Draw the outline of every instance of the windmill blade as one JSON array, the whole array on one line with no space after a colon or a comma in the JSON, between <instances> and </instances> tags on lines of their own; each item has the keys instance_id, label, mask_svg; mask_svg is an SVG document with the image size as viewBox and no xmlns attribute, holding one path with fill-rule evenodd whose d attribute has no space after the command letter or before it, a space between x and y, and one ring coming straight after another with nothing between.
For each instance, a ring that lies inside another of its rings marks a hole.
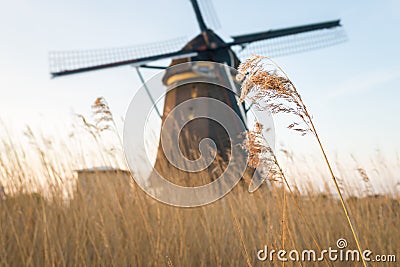
<instances>
[{"instance_id":1,"label":"windmill blade","mask_svg":"<svg viewBox=\"0 0 400 267\"><path fill-rule=\"evenodd\" d=\"M182 50L180 51L147 57L136 59L132 59L124 61L120 61L86 67L71 69L63 70L56 72L51 72L53 78L67 75L74 74L91 71L104 69L122 66L127 65L135 66L139 66L144 65L153 61L164 59L177 59L182 58L193 57L197 55L197 53L192 51L186 51Z\"/></svg>"},{"instance_id":2,"label":"windmill blade","mask_svg":"<svg viewBox=\"0 0 400 267\"><path fill-rule=\"evenodd\" d=\"M244 48L239 46L232 47L241 60L244 60L254 54L266 55L272 58L282 56L314 50L332 46L347 41L347 36L343 28L335 28L333 29L307 32L265 40L253 42L249 44Z\"/></svg>"},{"instance_id":3,"label":"windmill blade","mask_svg":"<svg viewBox=\"0 0 400 267\"><path fill-rule=\"evenodd\" d=\"M308 32L319 30L335 28L336 27L340 27L340 20L334 20L336 21L331 21L319 23L311 24L300 26L286 28L275 30L271 30L263 32L256 33L237 36L233 36L233 42L229 43L231 45L243 45L248 44L252 42L270 39L291 35Z\"/></svg>"},{"instance_id":4,"label":"windmill blade","mask_svg":"<svg viewBox=\"0 0 400 267\"><path fill-rule=\"evenodd\" d=\"M221 28L221 24L218 17L214 6L212 2L212 0L200 0L199 3L200 8L204 17L206 24L210 26L213 30L217 30Z\"/></svg>"},{"instance_id":5,"label":"windmill blade","mask_svg":"<svg viewBox=\"0 0 400 267\"><path fill-rule=\"evenodd\" d=\"M188 53L179 50L187 43L188 38L178 38L173 40L136 46L104 49L77 51L53 51L49 53L49 59L50 71L53 77L76 73L124 65L135 64L139 65L148 63L150 61L174 57L187 57Z\"/></svg>"}]
</instances>

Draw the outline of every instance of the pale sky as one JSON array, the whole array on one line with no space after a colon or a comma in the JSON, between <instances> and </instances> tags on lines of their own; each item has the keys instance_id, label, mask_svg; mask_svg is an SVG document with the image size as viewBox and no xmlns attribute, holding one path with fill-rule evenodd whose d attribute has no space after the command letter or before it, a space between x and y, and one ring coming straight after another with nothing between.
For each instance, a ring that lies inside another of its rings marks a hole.
<instances>
[{"instance_id":1,"label":"pale sky","mask_svg":"<svg viewBox=\"0 0 400 267\"><path fill-rule=\"evenodd\" d=\"M22 129L25 124L50 130L66 131L73 112L90 114L90 106L96 97L103 96L107 99L116 118L124 117L131 98L141 84L133 68L123 67L50 80L47 55L49 50L91 49L134 45L165 40L183 36L194 37L199 31L189 0L107 1L54 1L0 0L0 93L0 117L11 129ZM399 135L400 93L399 87L400 77L400 2L394 0L372 1L310 1L241 1L213 0L222 28L218 31L228 36L337 19L341 19L349 39L346 43L332 47L275 59L285 70L296 84L311 112L322 137L330 151L341 153L369 154L378 149L394 157L400 147ZM278 129L277 141L294 147L298 138ZM155 70L145 70L144 74L148 78L155 74Z\"/></svg>"}]
</instances>

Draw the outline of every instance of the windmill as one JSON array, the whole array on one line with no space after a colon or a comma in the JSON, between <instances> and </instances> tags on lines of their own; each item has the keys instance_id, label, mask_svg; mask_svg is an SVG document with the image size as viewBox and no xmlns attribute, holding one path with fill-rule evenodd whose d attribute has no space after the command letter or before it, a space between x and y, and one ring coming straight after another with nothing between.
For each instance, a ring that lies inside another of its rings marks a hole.
<instances>
[{"instance_id":1,"label":"windmill","mask_svg":"<svg viewBox=\"0 0 400 267\"><path fill-rule=\"evenodd\" d=\"M138 68L150 68L163 69L163 67L152 65L153 62L164 59L172 59L170 66L174 66L186 62L215 62L225 64L236 69L240 62L239 58L250 52L254 52L271 56L279 56L332 45L344 41L345 37L339 20L330 21L236 36L232 36L231 40L225 41L216 33L208 27L203 16L202 11L197 0L190 0L196 17L200 32L197 36L182 46L182 39L136 47L115 48L102 50L49 52L51 77L58 77L92 71L124 66L132 66L137 68L139 76L143 79ZM207 97L219 100L231 107L239 118L245 123L247 108L238 106L235 94L217 86L201 84L183 84L166 93L163 113L159 112L163 123L165 119L173 108L189 99L200 97ZM223 128L212 121L200 119L186 126L180 141L190 158L190 148L195 147L202 138L208 137L214 140L218 153L223 160L227 160L226 153L230 146L229 138ZM174 72L166 72L163 81L166 86L173 86L178 81L189 80L202 74L190 68L174 68ZM155 169L162 173L168 174L173 166L169 165L160 144L155 165ZM229 73L218 72L215 77L225 83L232 82ZM204 171L210 173L210 168ZM207 70L207 63L203 67Z\"/></svg>"}]
</instances>

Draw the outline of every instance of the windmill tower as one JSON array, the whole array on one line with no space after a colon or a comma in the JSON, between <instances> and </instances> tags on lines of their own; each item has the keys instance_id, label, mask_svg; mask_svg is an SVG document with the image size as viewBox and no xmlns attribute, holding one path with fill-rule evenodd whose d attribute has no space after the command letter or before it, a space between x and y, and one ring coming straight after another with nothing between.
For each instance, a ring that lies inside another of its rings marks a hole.
<instances>
[{"instance_id":1,"label":"windmill tower","mask_svg":"<svg viewBox=\"0 0 400 267\"><path fill-rule=\"evenodd\" d=\"M235 93L219 86L196 83L187 83L181 86L178 82L201 78L205 73L211 73L220 84L230 84L233 80L232 73L214 69L205 62L214 62L237 68L240 62L240 56L244 56L249 52L254 52L270 56L283 55L331 45L341 42L345 39L339 20L306 25L235 36L230 41L225 41L207 26L197 0L190 0L196 17L200 32L197 36L179 48L181 44L171 43L151 45L143 47L146 51L142 53L135 47L109 49L92 51L72 52L50 52L50 67L52 76L56 77L122 66L133 66L137 68L167 68L152 65L152 62L163 59L172 59L170 66L177 66L181 63L190 62L201 62L199 66L203 71L197 71L192 68L174 68L173 72L167 71L163 79L164 86L175 87L165 95L164 109L161 115L162 123L167 118L171 110L178 105L190 99L204 97L218 100L229 106L241 121L238 121L232 117L232 123L237 125L238 131L244 131L242 124L246 125L246 113L248 109L244 106L238 106ZM223 127L211 120L203 119L196 119L186 125L182 130L179 142L185 156L196 158L196 153L192 154L192 150L198 146L200 140L204 138L211 138L215 143L218 156L225 162L228 158L230 141ZM160 143L154 168L159 172L167 176L173 170L185 178L185 173L170 165ZM203 171L203 175L212 176L216 166L211 166ZM179 116L190 116L192 110L197 108L193 106ZM164 129L172 134L173 129ZM250 173L255 170L248 169Z\"/></svg>"}]
</instances>

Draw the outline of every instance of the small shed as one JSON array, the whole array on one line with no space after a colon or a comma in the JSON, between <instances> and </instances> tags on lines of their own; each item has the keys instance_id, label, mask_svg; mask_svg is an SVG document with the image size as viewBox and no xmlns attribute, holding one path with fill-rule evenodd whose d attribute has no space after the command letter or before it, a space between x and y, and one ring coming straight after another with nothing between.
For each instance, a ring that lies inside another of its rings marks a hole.
<instances>
[{"instance_id":1,"label":"small shed","mask_svg":"<svg viewBox=\"0 0 400 267\"><path fill-rule=\"evenodd\" d=\"M107 199L112 198L116 198L127 197L131 196L133 187L133 181L131 175L129 171L107 166L100 166L91 168L76 170L77 176L78 176L77 183L77 189L78 195L87 198L93 198L97 196L100 196Z\"/></svg>"}]
</instances>

